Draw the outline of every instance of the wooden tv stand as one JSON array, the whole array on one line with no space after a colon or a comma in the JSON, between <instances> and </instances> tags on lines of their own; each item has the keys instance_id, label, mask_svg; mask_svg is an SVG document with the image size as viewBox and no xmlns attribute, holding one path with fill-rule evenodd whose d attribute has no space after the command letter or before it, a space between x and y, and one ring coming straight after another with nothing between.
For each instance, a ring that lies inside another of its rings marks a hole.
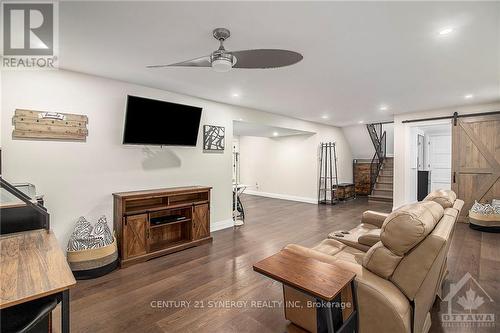
<instances>
[{"instance_id":1,"label":"wooden tv stand","mask_svg":"<svg viewBox=\"0 0 500 333\"><path fill-rule=\"evenodd\" d=\"M190 187L166 188L162 189L114 193L114 227L118 243L121 267L125 267L139 262L143 262L156 257L186 249L212 241L210 234L210 195L211 187L194 186Z\"/></svg>"}]
</instances>

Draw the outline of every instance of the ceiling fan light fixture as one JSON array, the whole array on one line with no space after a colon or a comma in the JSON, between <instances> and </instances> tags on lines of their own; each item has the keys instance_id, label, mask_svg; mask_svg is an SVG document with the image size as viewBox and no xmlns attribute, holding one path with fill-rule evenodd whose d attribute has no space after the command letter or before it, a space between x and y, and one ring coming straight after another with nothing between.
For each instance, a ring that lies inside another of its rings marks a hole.
<instances>
[{"instance_id":1,"label":"ceiling fan light fixture","mask_svg":"<svg viewBox=\"0 0 500 333\"><path fill-rule=\"evenodd\" d=\"M220 44L219 48L208 55L184 61L171 64L159 65L149 65L145 67L150 68L177 67L189 67L208 68L212 67L214 71L221 72L229 72L232 68L243 69L273 69L292 65L297 63L304 58L301 54L293 51L280 49L254 49L235 51L227 51L224 47L223 43L231 35L229 30L225 28L217 28L213 30L213 36Z\"/></svg>"},{"instance_id":2,"label":"ceiling fan light fixture","mask_svg":"<svg viewBox=\"0 0 500 333\"><path fill-rule=\"evenodd\" d=\"M231 70L232 68L232 62L227 59L221 58L223 59L217 59L212 61L211 66L214 71L219 72L227 72Z\"/></svg>"},{"instance_id":3,"label":"ceiling fan light fixture","mask_svg":"<svg viewBox=\"0 0 500 333\"><path fill-rule=\"evenodd\" d=\"M215 53L211 55L210 60L212 69L217 72L226 72L230 71L236 62L236 57L229 53L223 52L215 52Z\"/></svg>"}]
</instances>

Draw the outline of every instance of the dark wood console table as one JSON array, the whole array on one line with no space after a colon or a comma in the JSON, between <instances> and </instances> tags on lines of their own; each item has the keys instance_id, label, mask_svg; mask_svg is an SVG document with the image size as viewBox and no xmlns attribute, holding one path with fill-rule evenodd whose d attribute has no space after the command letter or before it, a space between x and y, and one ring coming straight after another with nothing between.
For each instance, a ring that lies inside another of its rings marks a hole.
<instances>
[{"instance_id":1,"label":"dark wood console table","mask_svg":"<svg viewBox=\"0 0 500 333\"><path fill-rule=\"evenodd\" d=\"M355 293L354 282L355 274L332 264L325 263L318 260L294 253L285 249L271 256L260 261L253 266L254 270L277 281L282 282L285 302L285 317L294 323L311 332L347 333L357 331L357 310L355 302ZM351 306L342 308L342 304Z\"/></svg>"},{"instance_id":2,"label":"dark wood console table","mask_svg":"<svg viewBox=\"0 0 500 333\"><path fill-rule=\"evenodd\" d=\"M192 186L128 192L114 193L114 226L117 236L121 268L140 262L146 261L153 258L213 241L210 235L210 197L211 187Z\"/></svg>"}]
</instances>

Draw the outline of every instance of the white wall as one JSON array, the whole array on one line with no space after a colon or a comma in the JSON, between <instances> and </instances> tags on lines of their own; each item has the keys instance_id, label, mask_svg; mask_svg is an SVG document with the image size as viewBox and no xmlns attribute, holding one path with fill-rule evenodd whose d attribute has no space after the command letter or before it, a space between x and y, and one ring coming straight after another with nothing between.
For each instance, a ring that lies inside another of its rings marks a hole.
<instances>
[{"instance_id":1,"label":"white wall","mask_svg":"<svg viewBox=\"0 0 500 333\"><path fill-rule=\"evenodd\" d=\"M1 141L3 160L3 176L11 182L30 182L36 185L39 192L44 194L46 205L51 215L51 225L63 246L66 242L77 218L83 215L94 221L103 213L108 217L108 222L112 225L112 192L198 184L213 186L211 217L213 228L230 225L231 211L231 163L232 121L236 119L305 130L316 129L317 124L259 111L219 103L122 82L60 70L48 71L2 72L1 118L2 131ZM226 126L226 150L221 154L202 153L202 134L200 130L197 148L175 147L171 148L122 146L121 142L126 98L127 94L137 95L203 107L202 124ZM89 117L89 135L86 142L38 141L32 140L12 140L12 117L16 108L84 114Z\"/></svg>"},{"instance_id":2,"label":"white wall","mask_svg":"<svg viewBox=\"0 0 500 333\"><path fill-rule=\"evenodd\" d=\"M383 129L386 133L386 155L390 157L394 157L394 124L392 123L386 123L388 124L383 124Z\"/></svg>"},{"instance_id":3,"label":"white wall","mask_svg":"<svg viewBox=\"0 0 500 333\"><path fill-rule=\"evenodd\" d=\"M341 130L342 129L316 124L314 129L315 135L298 135L268 138L262 137L240 136L241 183L253 186L246 191L249 193L313 203L317 203L318 169L318 148L321 142L336 142L337 163L339 182L352 182L352 154Z\"/></svg>"},{"instance_id":4,"label":"white wall","mask_svg":"<svg viewBox=\"0 0 500 333\"><path fill-rule=\"evenodd\" d=\"M394 117L394 198L394 207L396 208L407 203L411 202L411 176L410 172L411 154L410 144L411 136L411 128L421 123L403 124L402 121L407 120L446 116L451 116L454 112L458 112L459 114L476 113L496 111L500 110L500 103L493 103L491 104L482 104L432 110L396 115ZM421 124L424 125L427 123L423 122Z\"/></svg>"},{"instance_id":5,"label":"white wall","mask_svg":"<svg viewBox=\"0 0 500 333\"><path fill-rule=\"evenodd\" d=\"M350 147L352 153L353 159L371 159L375 153L375 150L372 142L367 130L366 125L359 125L347 126L342 128L344 135ZM392 122L387 124L383 124L383 131L386 131L386 152L387 156L393 156L394 152L394 131Z\"/></svg>"},{"instance_id":6,"label":"white wall","mask_svg":"<svg viewBox=\"0 0 500 333\"><path fill-rule=\"evenodd\" d=\"M342 130L351 150L353 159L371 159L375 152L374 148L367 130L366 125L355 125L353 126L347 126L342 128Z\"/></svg>"}]
</instances>

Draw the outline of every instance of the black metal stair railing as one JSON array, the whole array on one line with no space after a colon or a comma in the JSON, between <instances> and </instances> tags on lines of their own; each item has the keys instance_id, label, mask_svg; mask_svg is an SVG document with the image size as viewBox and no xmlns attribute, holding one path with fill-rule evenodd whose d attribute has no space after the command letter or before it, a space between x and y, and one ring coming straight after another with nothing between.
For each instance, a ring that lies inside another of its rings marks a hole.
<instances>
[{"instance_id":1,"label":"black metal stair railing","mask_svg":"<svg viewBox=\"0 0 500 333\"><path fill-rule=\"evenodd\" d=\"M383 123L377 123L375 124L367 124L366 126L375 149L375 152L371 161L370 168L370 184L371 186L370 191L372 192L376 183L378 177L382 168L383 163L386 157L386 133L383 129Z\"/></svg>"}]
</instances>

